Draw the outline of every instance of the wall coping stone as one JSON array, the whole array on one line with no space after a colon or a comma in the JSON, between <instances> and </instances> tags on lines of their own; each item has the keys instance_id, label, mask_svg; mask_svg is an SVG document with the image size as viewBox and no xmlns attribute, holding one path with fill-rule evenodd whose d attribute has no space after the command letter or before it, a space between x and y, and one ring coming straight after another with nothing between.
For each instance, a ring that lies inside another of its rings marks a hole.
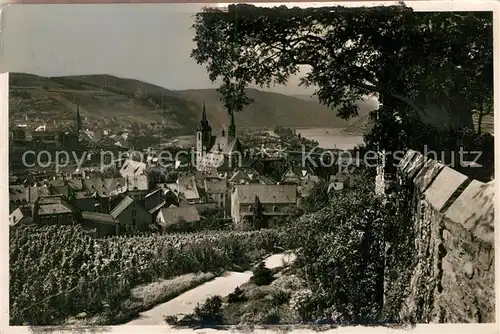
<instances>
[{"instance_id":1,"label":"wall coping stone","mask_svg":"<svg viewBox=\"0 0 500 334\"><path fill-rule=\"evenodd\" d=\"M414 156L417 152L413 150L408 150L400 162L398 166L398 168L402 171L404 171L407 167L408 163L412 160Z\"/></svg>"},{"instance_id":2,"label":"wall coping stone","mask_svg":"<svg viewBox=\"0 0 500 334\"><path fill-rule=\"evenodd\" d=\"M445 212L445 217L455 222L460 224L466 229L471 231L474 236L486 242L494 244L494 198L495 196L494 181L485 184L474 179L471 183Z\"/></svg>"},{"instance_id":3,"label":"wall coping stone","mask_svg":"<svg viewBox=\"0 0 500 334\"><path fill-rule=\"evenodd\" d=\"M411 180L421 169L427 161L428 159L423 155L417 152L412 160L408 165L405 171L406 177Z\"/></svg>"},{"instance_id":4,"label":"wall coping stone","mask_svg":"<svg viewBox=\"0 0 500 334\"><path fill-rule=\"evenodd\" d=\"M443 168L436 178L424 193L424 194L428 201L436 210L440 211L444 206L449 199L454 195L456 191L468 177L446 166L447 167Z\"/></svg>"},{"instance_id":5,"label":"wall coping stone","mask_svg":"<svg viewBox=\"0 0 500 334\"><path fill-rule=\"evenodd\" d=\"M434 160L430 159L423 165L421 170L417 174L414 180L414 184L420 191L420 193L424 193L424 192L431 184L437 176L443 169L446 166Z\"/></svg>"}]
</instances>

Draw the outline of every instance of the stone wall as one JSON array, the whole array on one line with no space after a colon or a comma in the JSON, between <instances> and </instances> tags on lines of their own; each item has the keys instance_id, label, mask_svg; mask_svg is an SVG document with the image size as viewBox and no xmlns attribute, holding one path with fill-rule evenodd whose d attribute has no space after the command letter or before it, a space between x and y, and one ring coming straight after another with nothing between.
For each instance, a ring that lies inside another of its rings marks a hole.
<instances>
[{"instance_id":1,"label":"stone wall","mask_svg":"<svg viewBox=\"0 0 500 334\"><path fill-rule=\"evenodd\" d=\"M449 167L430 159L415 151L409 151L399 165L399 181L406 184L412 193L411 215L415 233L415 246L416 264L411 278L409 292L400 313L400 318L407 321L420 322L471 323L495 321L494 264L494 181L483 183L470 179Z\"/></svg>"}]
</instances>

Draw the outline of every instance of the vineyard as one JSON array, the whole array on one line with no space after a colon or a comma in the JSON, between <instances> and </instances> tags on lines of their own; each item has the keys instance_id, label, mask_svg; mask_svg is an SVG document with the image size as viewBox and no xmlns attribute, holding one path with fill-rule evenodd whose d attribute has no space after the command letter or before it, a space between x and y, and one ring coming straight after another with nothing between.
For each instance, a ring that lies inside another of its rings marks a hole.
<instances>
[{"instance_id":1,"label":"vineyard","mask_svg":"<svg viewBox=\"0 0 500 334\"><path fill-rule=\"evenodd\" d=\"M128 297L132 288L138 285L191 272L203 272L225 268L233 264L244 264L254 260L250 256L258 251L272 251L275 246L279 246L280 232L276 230L264 230L248 232L213 232L189 234L155 235L139 237L115 237L103 239L93 239L84 234L79 227L50 226L42 228L28 227L10 230L10 325L41 325L62 323L67 317L83 312L93 314L109 312L119 309L124 298Z\"/></svg>"}]
</instances>

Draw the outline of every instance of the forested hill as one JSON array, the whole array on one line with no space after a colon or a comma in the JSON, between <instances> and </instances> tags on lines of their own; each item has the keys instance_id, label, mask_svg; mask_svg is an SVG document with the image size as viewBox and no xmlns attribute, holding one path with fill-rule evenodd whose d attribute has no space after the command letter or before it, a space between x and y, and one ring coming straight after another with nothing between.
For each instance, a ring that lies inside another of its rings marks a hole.
<instances>
[{"instance_id":1,"label":"forested hill","mask_svg":"<svg viewBox=\"0 0 500 334\"><path fill-rule=\"evenodd\" d=\"M124 124L132 122L147 123L164 120L177 134L192 134L201 115L203 101L205 100L209 120L215 129L227 123L227 113L219 99L219 93L214 89L206 89L175 91L163 88L146 82L107 75L93 75L58 77L43 77L30 74L10 73L10 95L9 106L11 115L21 117L25 115L47 119L73 119L78 103L82 117L98 119L108 118ZM272 127L279 125L287 127L319 127L344 128L354 123L356 119L345 121L335 116L335 112L312 99L297 98L293 96L261 91L254 89L248 89L248 95L256 101L236 115L237 126L241 128ZM372 107L370 103L361 102L360 118L369 113Z\"/></svg>"}]
</instances>

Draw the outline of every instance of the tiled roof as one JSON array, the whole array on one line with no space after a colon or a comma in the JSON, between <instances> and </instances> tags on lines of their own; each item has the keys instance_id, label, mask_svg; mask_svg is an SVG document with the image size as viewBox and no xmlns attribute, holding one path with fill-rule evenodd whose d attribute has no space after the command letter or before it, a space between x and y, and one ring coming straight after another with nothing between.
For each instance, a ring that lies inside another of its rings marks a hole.
<instances>
[{"instance_id":1,"label":"tiled roof","mask_svg":"<svg viewBox=\"0 0 500 334\"><path fill-rule=\"evenodd\" d=\"M9 186L9 200L12 201L19 201L23 202L28 200L27 196L27 192L25 191L25 187L22 185L11 185L13 186Z\"/></svg>"},{"instance_id":2,"label":"tiled roof","mask_svg":"<svg viewBox=\"0 0 500 334\"><path fill-rule=\"evenodd\" d=\"M223 153L228 154L236 153L237 152L241 152L242 146L241 148L241 144L238 138L239 137L235 137L231 142L230 141L223 151Z\"/></svg>"},{"instance_id":3,"label":"tiled roof","mask_svg":"<svg viewBox=\"0 0 500 334\"><path fill-rule=\"evenodd\" d=\"M58 186L62 186L65 185L65 181L63 180L50 180L46 182L48 183L47 184L54 187Z\"/></svg>"},{"instance_id":4,"label":"tiled roof","mask_svg":"<svg viewBox=\"0 0 500 334\"><path fill-rule=\"evenodd\" d=\"M254 184L249 184L247 185L236 185L235 188L236 193L235 194L238 198L240 203L247 204L254 203L255 199L255 195L259 197L260 202L265 203L276 204L280 203L284 204L291 203L296 203L297 199L297 185L276 185Z\"/></svg>"},{"instance_id":5,"label":"tiled roof","mask_svg":"<svg viewBox=\"0 0 500 334\"><path fill-rule=\"evenodd\" d=\"M147 194L144 199L144 205L147 210L150 210L157 206L157 205L163 201L162 194L163 194L163 190L161 189L157 189Z\"/></svg>"},{"instance_id":6,"label":"tiled roof","mask_svg":"<svg viewBox=\"0 0 500 334\"><path fill-rule=\"evenodd\" d=\"M69 179L71 180L67 180L68 185L73 189L75 190L79 190L83 189L83 183L81 179Z\"/></svg>"},{"instance_id":7,"label":"tiled roof","mask_svg":"<svg viewBox=\"0 0 500 334\"><path fill-rule=\"evenodd\" d=\"M241 180L246 180L250 181L251 180L249 176L242 170L238 170L229 180L229 182L234 183L240 183Z\"/></svg>"},{"instance_id":8,"label":"tiled roof","mask_svg":"<svg viewBox=\"0 0 500 334\"><path fill-rule=\"evenodd\" d=\"M204 184L204 186L206 193L211 194L222 194L226 192L227 190L227 181L218 179L217 180L211 179L205 179Z\"/></svg>"},{"instance_id":9,"label":"tiled roof","mask_svg":"<svg viewBox=\"0 0 500 334\"><path fill-rule=\"evenodd\" d=\"M96 193L101 196L110 196L111 194L121 192L125 190L126 180L123 178L94 178L88 179L83 180L83 188L92 193Z\"/></svg>"},{"instance_id":10,"label":"tiled roof","mask_svg":"<svg viewBox=\"0 0 500 334\"><path fill-rule=\"evenodd\" d=\"M110 212L111 216L116 219L125 209L131 205L134 201L131 197L127 196Z\"/></svg>"},{"instance_id":11,"label":"tiled roof","mask_svg":"<svg viewBox=\"0 0 500 334\"><path fill-rule=\"evenodd\" d=\"M63 204L61 203L55 203L51 204L45 204L39 205L38 210L38 215L48 215L55 214L72 213L71 209L70 209Z\"/></svg>"},{"instance_id":12,"label":"tiled roof","mask_svg":"<svg viewBox=\"0 0 500 334\"><path fill-rule=\"evenodd\" d=\"M185 206L169 208L165 208L160 211L166 223L176 223L179 219L183 219L187 222L195 222L200 220L198 211L196 207L191 205L189 206Z\"/></svg>"},{"instance_id":13,"label":"tiled roof","mask_svg":"<svg viewBox=\"0 0 500 334\"><path fill-rule=\"evenodd\" d=\"M52 195L48 196L39 197L38 204L42 205L43 204L50 204L59 203L63 203L61 196L62 195Z\"/></svg>"},{"instance_id":14,"label":"tiled roof","mask_svg":"<svg viewBox=\"0 0 500 334\"><path fill-rule=\"evenodd\" d=\"M110 214L93 212L88 211L84 211L83 213L82 211L82 217L84 220L88 220L102 222L112 224L116 224L115 220Z\"/></svg>"},{"instance_id":15,"label":"tiled roof","mask_svg":"<svg viewBox=\"0 0 500 334\"><path fill-rule=\"evenodd\" d=\"M223 153L209 152L203 156L202 160L200 164L200 168L203 170L214 170L223 166L225 162L225 157Z\"/></svg>"},{"instance_id":16,"label":"tiled roof","mask_svg":"<svg viewBox=\"0 0 500 334\"><path fill-rule=\"evenodd\" d=\"M51 186L51 188L50 189L53 194L58 195L62 195L67 196L69 195L69 191L70 189L68 185L62 185L58 186Z\"/></svg>"},{"instance_id":17,"label":"tiled roof","mask_svg":"<svg viewBox=\"0 0 500 334\"><path fill-rule=\"evenodd\" d=\"M220 136L216 136L214 143L211 149L210 148L210 152L215 153L223 152L228 144L228 137L226 136L218 135Z\"/></svg>"},{"instance_id":18,"label":"tiled roof","mask_svg":"<svg viewBox=\"0 0 500 334\"><path fill-rule=\"evenodd\" d=\"M163 201L161 202L157 205L154 207L149 209L148 211L152 214L155 212L156 212L164 206L166 205L166 201Z\"/></svg>"},{"instance_id":19,"label":"tiled roof","mask_svg":"<svg viewBox=\"0 0 500 334\"><path fill-rule=\"evenodd\" d=\"M194 200L199 198L199 195L194 176L190 175L192 176L185 176L179 177L177 183L178 183L179 193L183 195L183 197L187 199L188 200Z\"/></svg>"},{"instance_id":20,"label":"tiled roof","mask_svg":"<svg viewBox=\"0 0 500 334\"><path fill-rule=\"evenodd\" d=\"M146 168L146 164L144 163L132 160L128 159L130 160L126 160L120 170L120 175L123 177L133 177L137 176L142 175L145 173Z\"/></svg>"}]
</instances>

